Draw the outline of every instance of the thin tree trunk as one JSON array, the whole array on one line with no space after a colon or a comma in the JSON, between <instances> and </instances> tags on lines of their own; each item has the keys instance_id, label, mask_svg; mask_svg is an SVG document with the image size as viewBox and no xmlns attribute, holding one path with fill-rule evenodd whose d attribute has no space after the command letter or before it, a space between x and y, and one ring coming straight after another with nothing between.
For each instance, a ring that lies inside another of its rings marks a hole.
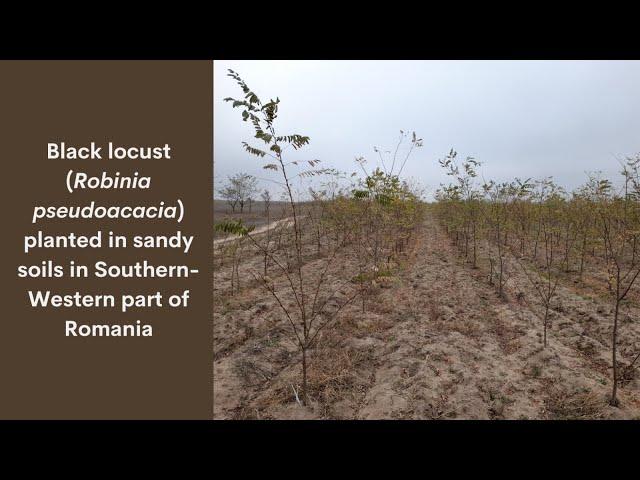
<instances>
[{"instance_id":1,"label":"thin tree trunk","mask_svg":"<svg viewBox=\"0 0 640 480\"><path fill-rule=\"evenodd\" d=\"M547 348L547 333L548 319L549 303L548 300L545 304L545 313L543 325L543 348Z\"/></svg>"},{"instance_id":2,"label":"thin tree trunk","mask_svg":"<svg viewBox=\"0 0 640 480\"><path fill-rule=\"evenodd\" d=\"M302 348L302 368L303 372L302 399L302 403L307 406L308 402L307 378L307 348L306 346Z\"/></svg>"},{"instance_id":3,"label":"thin tree trunk","mask_svg":"<svg viewBox=\"0 0 640 480\"><path fill-rule=\"evenodd\" d=\"M474 220L473 225L473 268L477 268L477 248L476 227L476 223Z\"/></svg>"},{"instance_id":4,"label":"thin tree trunk","mask_svg":"<svg viewBox=\"0 0 640 480\"><path fill-rule=\"evenodd\" d=\"M613 406L618 406L619 402L617 398L618 376L617 353L618 315L619 317L620 294L620 287L619 283L620 277L620 272L618 268L617 275L616 299L612 337L612 357L613 379L613 384L610 404Z\"/></svg>"},{"instance_id":5,"label":"thin tree trunk","mask_svg":"<svg viewBox=\"0 0 640 480\"><path fill-rule=\"evenodd\" d=\"M580 272L579 273L581 279L583 274L584 269L584 265L586 249L586 232L583 237L581 256L580 268Z\"/></svg>"}]
</instances>

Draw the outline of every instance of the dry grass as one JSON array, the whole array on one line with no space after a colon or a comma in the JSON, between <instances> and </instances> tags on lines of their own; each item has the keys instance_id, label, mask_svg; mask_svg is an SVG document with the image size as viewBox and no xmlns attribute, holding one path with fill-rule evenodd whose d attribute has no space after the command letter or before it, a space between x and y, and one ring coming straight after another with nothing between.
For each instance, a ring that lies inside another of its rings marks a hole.
<instances>
[{"instance_id":1,"label":"dry grass","mask_svg":"<svg viewBox=\"0 0 640 480\"><path fill-rule=\"evenodd\" d=\"M548 419L559 420L578 420L603 418L603 408L605 404L605 399L601 396L587 390L582 390L566 391L559 387L555 387L550 390L545 402L545 407Z\"/></svg>"}]
</instances>

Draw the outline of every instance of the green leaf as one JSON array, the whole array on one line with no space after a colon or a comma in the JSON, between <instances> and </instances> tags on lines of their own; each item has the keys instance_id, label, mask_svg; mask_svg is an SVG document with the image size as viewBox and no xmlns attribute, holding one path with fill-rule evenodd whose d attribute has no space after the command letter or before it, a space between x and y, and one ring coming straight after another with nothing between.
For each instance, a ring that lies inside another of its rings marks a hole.
<instances>
[{"instance_id":1,"label":"green leaf","mask_svg":"<svg viewBox=\"0 0 640 480\"><path fill-rule=\"evenodd\" d=\"M266 155L266 152L255 148L250 146L250 145L245 142L241 142L246 151L254 156L263 157Z\"/></svg>"},{"instance_id":2,"label":"green leaf","mask_svg":"<svg viewBox=\"0 0 640 480\"><path fill-rule=\"evenodd\" d=\"M242 220L224 220L214 225L214 231L241 236L245 236L254 230L255 226L248 226L243 225Z\"/></svg>"}]
</instances>

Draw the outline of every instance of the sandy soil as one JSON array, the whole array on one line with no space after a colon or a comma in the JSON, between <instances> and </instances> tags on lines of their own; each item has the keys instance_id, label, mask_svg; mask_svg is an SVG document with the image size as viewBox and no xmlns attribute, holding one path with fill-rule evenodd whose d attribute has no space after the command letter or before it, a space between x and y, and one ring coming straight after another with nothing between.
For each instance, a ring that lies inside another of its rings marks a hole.
<instances>
[{"instance_id":1,"label":"sandy soil","mask_svg":"<svg viewBox=\"0 0 640 480\"><path fill-rule=\"evenodd\" d=\"M288 326L268 293L250 281L233 297L226 293L229 274L226 266L215 268L214 355L214 418L268 418L443 419L559 419L640 418L640 381L630 372L619 391L620 408L609 407L611 307L605 295L596 295L596 289L569 276L561 286L554 307L548 347L543 350L540 308L529 282L513 260L508 265L507 300L500 299L490 284L483 264L476 270L465 264L433 218L428 215L415 240L393 275L378 284L363 313L359 301L342 310L338 324L324 335L310 359L311 404L305 408L296 402L294 392L300 380L299 356ZM640 329L634 320L639 314L635 301L625 306L620 342L623 364L640 350ZM331 275L342 278L355 272L355 260L345 255ZM241 269L260 268L260 257L248 249ZM309 255L308 269L322 260Z\"/></svg>"}]
</instances>

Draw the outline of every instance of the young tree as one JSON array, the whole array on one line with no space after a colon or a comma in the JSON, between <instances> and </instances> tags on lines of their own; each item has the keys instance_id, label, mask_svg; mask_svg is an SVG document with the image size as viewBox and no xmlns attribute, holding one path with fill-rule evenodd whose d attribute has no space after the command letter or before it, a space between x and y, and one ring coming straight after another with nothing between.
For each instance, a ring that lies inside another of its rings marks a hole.
<instances>
[{"instance_id":1,"label":"young tree","mask_svg":"<svg viewBox=\"0 0 640 480\"><path fill-rule=\"evenodd\" d=\"M505 241L509 215L508 206L510 197L512 193L512 186L508 183L497 183L492 180L484 183L482 187L486 198L487 206L485 214L485 218L490 231L489 238L489 242L495 247L497 254L497 260L490 253L490 273L489 280L492 285L493 283L494 272L497 272L498 288L498 293L501 299L505 299L504 287L507 281L507 277Z\"/></svg>"},{"instance_id":2,"label":"young tree","mask_svg":"<svg viewBox=\"0 0 640 480\"><path fill-rule=\"evenodd\" d=\"M414 225L413 218L409 221L410 226L404 223L406 219L403 215L406 207L419 200L409 191L407 183L400 180L400 175L414 150L423 146L423 140L417 136L415 132L408 133L400 130L399 138L393 153L374 146L374 152L378 153L379 165L373 170L368 172L366 167L367 161L363 156L355 159L364 174L364 178L352 192L355 198L366 204L365 211L367 215L366 230L362 236L362 240L368 243L366 250L371 255L374 271L379 271L381 262L386 259L387 265L395 249L402 248L410 231ZM402 149L408 138L407 148Z\"/></svg>"},{"instance_id":3,"label":"young tree","mask_svg":"<svg viewBox=\"0 0 640 480\"><path fill-rule=\"evenodd\" d=\"M519 240L520 255L525 255L526 248L528 244L528 238L530 234L531 223L534 211L531 199L532 190L534 186L530 178L523 180L516 177L514 183L517 193L516 197L512 204L514 219L513 223L516 234Z\"/></svg>"},{"instance_id":4,"label":"young tree","mask_svg":"<svg viewBox=\"0 0 640 480\"><path fill-rule=\"evenodd\" d=\"M596 185L598 180L592 175L590 175L587 184L573 193L572 202L577 215L576 225L580 260L579 261L579 277L582 281L586 263L588 251L595 244L594 222L596 199L592 193L597 191Z\"/></svg>"},{"instance_id":5,"label":"young tree","mask_svg":"<svg viewBox=\"0 0 640 480\"><path fill-rule=\"evenodd\" d=\"M258 190L257 186L258 182L257 178L251 175L244 173L240 173L231 178L236 187L238 194L238 202L240 206L240 211L242 214L245 204L251 205L251 203Z\"/></svg>"},{"instance_id":6,"label":"young tree","mask_svg":"<svg viewBox=\"0 0 640 480\"><path fill-rule=\"evenodd\" d=\"M464 242L463 247L463 252L466 260L469 258L470 250L469 243L471 239L472 246L472 267L477 269L477 254L478 228L480 208L481 192L474 183L477 176L477 168L482 164L472 157L468 157L459 165L457 159L457 152L451 149L450 153L444 159L439 160L440 166L446 169L447 175L455 177L456 184L447 186L446 192L453 198L457 198L461 203L461 229Z\"/></svg>"},{"instance_id":7,"label":"young tree","mask_svg":"<svg viewBox=\"0 0 640 480\"><path fill-rule=\"evenodd\" d=\"M260 195L260 197L263 203L264 213L265 217L269 217L269 212L271 201L271 193L266 188Z\"/></svg>"},{"instance_id":8,"label":"young tree","mask_svg":"<svg viewBox=\"0 0 640 480\"><path fill-rule=\"evenodd\" d=\"M320 275L315 278L304 269L303 219L295 196L292 182L294 178L306 178L324 173L324 170L316 168L319 160L309 160L305 162L287 161L285 153L288 149L298 150L310 143L309 137L297 134L283 135L276 131L276 122L280 100L276 98L264 103L248 86L236 72L229 70L229 76L234 79L244 94L243 99L225 98L235 108L240 108L243 121L250 122L254 131L254 138L262 143L259 148L246 142L242 143L244 149L250 154L262 159L268 157L273 160L262 167L275 172L280 175L290 211L293 225L292 255L286 250L286 264L275 254L268 252L269 257L285 279L288 290L294 302L293 307L283 298L272 280L264 275L256 273L256 277L275 299L290 325L301 354L302 372L302 401L306 404L309 400L308 377L308 362L309 352L321 332L336 320L340 311L355 298L358 292L344 295L343 289L348 281L326 291L327 273L337 253L337 248L328 253ZM311 169L299 172L296 176L291 172L301 165L308 165ZM249 234L247 235L260 251L265 251L264 246ZM329 308L337 303L338 307Z\"/></svg>"},{"instance_id":9,"label":"young tree","mask_svg":"<svg viewBox=\"0 0 640 480\"><path fill-rule=\"evenodd\" d=\"M597 205L598 226L605 250L605 259L614 306L614 313L612 333L612 376L613 383L610 403L613 407L618 405L617 391L620 378L617 347L619 332L619 319L621 306L640 274L640 262L638 262L639 209L638 202L633 200L640 197L640 184L638 180L638 163L632 160L622 172L625 180L624 195L620 197L612 194L612 184L607 180L601 180L598 184L596 194L599 198Z\"/></svg>"},{"instance_id":10,"label":"young tree","mask_svg":"<svg viewBox=\"0 0 640 480\"><path fill-rule=\"evenodd\" d=\"M254 228L254 226L244 227L242 220L230 220L226 219L214 225L214 230L220 232L236 235L239 237L222 246L220 250L221 264L226 253L231 257L230 295L240 291L240 277L239 268L242 255L242 250L246 243L244 239Z\"/></svg>"},{"instance_id":11,"label":"young tree","mask_svg":"<svg viewBox=\"0 0 640 480\"><path fill-rule=\"evenodd\" d=\"M538 295L544 307L543 322L543 348L547 347L547 336L550 306L555 294L561 277L563 257L556 252L556 237L563 232L563 190L549 179L536 182L539 188L538 195L538 203L534 206L538 211L540 230L542 238L543 259L541 263L535 256L527 261L516 252L512 252L534 290ZM520 189L526 188L522 183Z\"/></svg>"}]
</instances>

